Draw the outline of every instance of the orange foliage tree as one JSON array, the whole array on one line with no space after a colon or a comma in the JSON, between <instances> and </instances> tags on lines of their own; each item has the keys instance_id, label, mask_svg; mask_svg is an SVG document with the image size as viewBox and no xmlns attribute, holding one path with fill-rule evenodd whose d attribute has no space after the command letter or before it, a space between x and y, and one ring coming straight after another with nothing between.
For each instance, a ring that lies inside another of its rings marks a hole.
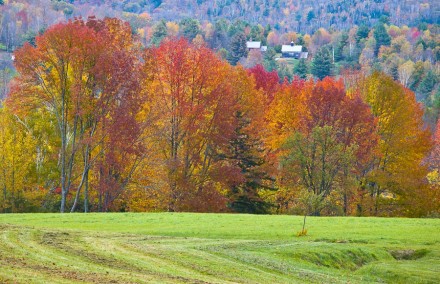
<instances>
[{"instance_id":1,"label":"orange foliage tree","mask_svg":"<svg viewBox=\"0 0 440 284\"><path fill-rule=\"evenodd\" d=\"M346 185L349 177L360 177L368 166L374 152L377 140L375 120L368 106L363 102L359 96L348 96L341 80L337 81L331 78L327 78L314 84L312 81L307 82L302 92L303 106L297 114L297 128L286 145L287 155L284 163L285 169L289 174L291 179L316 195L321 195L323 199L329 197L338 188L344 214L349 214L353 205L351 201L355 195L352 188Z\"/></svg>"},{"instance_id":2,"label":"orange foliage tree","mask_svg":"<svg viewBox=\"0 0 440 284\"><path fill-rule=\"evenodd\" d=\"M146 51L144 55L144 87L151 96L145 106L151 115L156 117L152 138L155 145L161 149L163 163L162 168L166 173L166 190L169 195L167 209L171 211L183 210L200 211L218 211L225 206L226 200L215 187L215 183L212 178L213 169L222 163L214 158L227 144L234 131L234 119L235 103L232 97L232 87L229 81L232 70L230 66L221 60L210 50L202 45L193 45L182 39L167 39L158 47Z\"/></svg>"}]
</instances>

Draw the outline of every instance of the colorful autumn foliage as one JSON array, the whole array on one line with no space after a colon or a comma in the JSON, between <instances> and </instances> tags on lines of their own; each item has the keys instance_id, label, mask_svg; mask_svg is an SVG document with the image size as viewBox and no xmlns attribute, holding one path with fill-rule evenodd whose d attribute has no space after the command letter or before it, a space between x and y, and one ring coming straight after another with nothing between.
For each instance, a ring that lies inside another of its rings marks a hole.
<instances>
[{"instance_id":1,"label":"colorful autumn foliage","mask_svg":"<svg viewBox=\"0 0 440 284\"><path fill-rule=\"evenodd\" d=\"M427 168L423 163L431 146L430 132L425 129L422 119L423 112L410 91L381 73L349 78L349 92L341 79L327 78L320 81L295 79L280 84L277 72L267 72L260 64L246 71L242 66L232 66L220 58L201 41L190 43L184 38L164 38L160 45L143 49L127 24L119 20L90 18L86 21L78 20L54 26L36 39L36 47L27 44L15 53L18 76L14 79L5 107L1 110L0 139L3 148L0 157L9 167L4 166L0 180L3 190L0 207L4 211L53 210L58 207L62 211L173 211L262 213L295 211L302 196L311 195L322 204L314 207L314 214L377 215L396 215L419 216L436 212L439 206L430 204L428 197L436 196L437 188L427 183ZM34 205L27 207L19 206L23 200Z\"/></svg>"}]
</instances>

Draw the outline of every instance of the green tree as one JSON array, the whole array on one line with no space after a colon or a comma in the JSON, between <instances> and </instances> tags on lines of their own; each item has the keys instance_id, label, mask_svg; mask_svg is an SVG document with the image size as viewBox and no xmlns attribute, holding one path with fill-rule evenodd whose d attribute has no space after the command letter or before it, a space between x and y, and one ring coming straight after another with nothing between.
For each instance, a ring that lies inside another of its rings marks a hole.
<instances>
[{"instance_id":1,"label":"green tree","mask_svg":"<svg viewBox=\"0 0 440 284\"><path fill-rule=\"evenodd\" d=\"M307 77L308 72L308 68L307 64L306 59L300 59L297 65L295 66L294 71L295 75L299 76L302 79L306 79Z\"/></svg>"},{"instance_id":2,"label":"green tree","mask_svg":"<svg viewBox=\"0 0 440 284\"><path fill-rule=\"evenodd\" d=\"M166 24L164 20L159 21L154 28L154 31L151 39L151 43L157 46L158 45L159 45L162 40L167 36L167 29Z\"/></svg>"},{"instance_id":3,"label":"green tree","mask_svg":"<svg viewBox=\"0 0 440 284\"><path fill-rule=\"evenodd\" d=\"M430 94L434 89L435 86L437 82L437 78L433 71L431 70L429 70L426 75L420 83L417 89L417 91L421 96L422 99L427 99Z\"/></svg>"},{"instance_id":4,"label":"green tree","mask_svg":"<svg viewBox=\"0 0 440 284\"><path fill-rule=\"evenodd\" d=\"M187 19L184 19L179 23L181 34L185 37L191 42L197 35L201 33L200 26L199 22L195 19L189 18L185 18Z\"/></svg>"},{"instance_id":5,"label":"green tree","mask_svg":"<svg viewBox=\"0 0 440 284\"><path fill-rule=\"evenodd\" d=\"M265 185L265 181L271 181L270 177L262 167L265 163L264 154L264 150L262 147L262 143L256 136L248 134L246 130L251 122L241 111L236 113L238 124L235 130L235 136L230 142L230 157L227 159L236 163L243 177L243 181L232 186L230 190L229 197L231 201L230 206L235 212L261 214L266 213L269 206L259 195L259 189L272 189Z\"/></svg>"},{"instance_id":6,"label":"green tree","mask_svg":"<svg viewBox=\"0 0 440 284\"><path fill-rule=\"evenodd\" d=\"M391 42L391 38L387 32L384 25L382 24L380 24L375 28L374 33L374 37L376 41L375 49L374 50L375 56L377 56L379 52L380 47L383 46L389 46Z\"/></svg>"},{"instance_id":7,"label":"green tree","mask_svg":"<svg viewBox=\"0 0 440 284\"><path fill-rule=\"evenodd\" d=\"M263 64L266 70L270 72L277 69L277 64L275 60L276 52L274 49L275 48L268 48L268 50L264 53Z\"/></svg>"},{"instance_id":8,"label":"green tree","mask_svg":"<svg viewBox=\"0 0 440 284\"><path fill-rule=\"evenodd\" d=\"M364 25L360 25L358 29L356 35L356 40L358 43L363 39L367 38L369 34L369 30L368 26Z\"/></svg>"},{"instance_id":9,"label":"green tree","mask_svg":"<svg viewBox=\"0 0 440 284\"><path fill-rule=\"evenodd\" d=\"M312 74L316 77L320 79L322 79L328 76L332 76L332 70L334 65L332 61L332 57L331 52L329 46L324 46L319 49L318 50L312 62L311 71Z\"/></svg>"},{"instance_id":10,"label":"green tree","mask_svg":"<svg viewBox=\"0 0 440 284\"><path fill-rule=\"evenodd\" d=\"M348 147L339 141L338 142L337 133L332 126L325 125L324 127L317 126L313 128L311 134L305 134L298 132L289 140L285 146L288 150L288 154L283 161L283 166L288 168L300 177L300 183L303 187L323 201L325 197L329 195L333 188L337 177L342 174L342 170L351 166L354 162L356 145ZM322 208L315 208L312 215L319 215Z\"/></svg>"},{"instance_id":11,"label":"green tree","mask_svg":"<svg viewBox=\"0 0 440 284\"><path fill-rule=\"evenodd\" d=\"M242 57L246 57L248 52L247 53L246 41L247 43L246 37L244 33L238 33L232 38L231 43L230 51L229 55L228 60L232 65L236 65L238 62Z\"/></svg>"},{"instance_id":12,"label":"green tree","mask_svg":"<svg viewBox=\"0 0 440 284\"><path fill-rule=\"evenodd\" d=\"M341 36L334 50L334 57L336 62L338 62L344 60L344 56L343 51L345 46L346 47L348 44L348 35L345 31Z\"/></svg>"}]
</instances>

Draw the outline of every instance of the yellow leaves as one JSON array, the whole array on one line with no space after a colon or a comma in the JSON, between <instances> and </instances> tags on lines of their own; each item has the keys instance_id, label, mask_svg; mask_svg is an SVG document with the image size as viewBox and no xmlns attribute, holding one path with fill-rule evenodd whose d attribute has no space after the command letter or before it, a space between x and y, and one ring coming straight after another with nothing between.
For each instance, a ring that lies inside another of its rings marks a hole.
<instances>
[{"instance_id":1,"label":"yellow leaves","mask_svg":"<svg viewBox=\"0 0 440 284\"><path fill-rule=\"evenodd\" d=\"M438 186L440 185L440 174L438 169L434 169L436 170L431 171L427 174L427 178L430 184Z\"/></svg>"},{"instance_id":2,"label":"yellow leaves","mask_svg":"<svg viewBox=\"0 0 440 284\"><path fill-rule=\"evenodd\" d=\"M4 106L0 111L0 162L2 170L0 173L0 187L3 191L0 197L0 208L1 212L18 212L23 209L16 206L24 206L16 203L16 198L25 193L25 190L33 190L33 186L36 178L35 174L35 161L37 157L36 148L36 142L27 128L26 124L9 112Z\"/></svg>"},{"instance_id":3,"label":"yellow leaves","mask_svg":"<svg viewBox=\"0 0 440 284\"><path fill-rule=\"evenodd\" d=\"M177 23L173 22L168 22L166 23L167 31L167 35L171 37L175 37L178 36L179 30L179 25Z\"/></svg>"},{"instance_id":4,"label":"yellow leaves","mask_svg":"<svg viewBox=\"0 0 440 284\"><path fill-rule=\"evenodd\" d=\"M424 180L427 174L427 169L422 164L423 159L427 154L431 147L430 131L424 127L422 118L423 112L420 105L415 101L415 97L413 93L399 84L395 82L389 77L381 73L376 72L367 78L363 91L363 95L372 108L373 114L378 118L378 133L380 136L379 146L380 156L376 159L375 164L374 174L370 175L370 179L376 182L378 186L391 192L403 195L407 198L413 198L419 188L423 187Z\"/></svg>"}]
</instances>

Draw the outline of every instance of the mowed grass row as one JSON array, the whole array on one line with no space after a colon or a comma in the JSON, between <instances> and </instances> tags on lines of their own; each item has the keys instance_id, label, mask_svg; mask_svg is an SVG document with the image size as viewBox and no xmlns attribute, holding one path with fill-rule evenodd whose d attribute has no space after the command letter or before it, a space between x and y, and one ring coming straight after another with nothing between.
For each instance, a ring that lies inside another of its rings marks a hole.
<instances>
[{"instance_id":1,"label":"mowed grass row","mask_svg":"<svg viewBox=\"0 0 440 284\"><path fill-rule=\"evenodd\" d=\"M156 213L137 214L110 213L105 214L28 214L0 215L0 283L349 283L440 283L440 219L309 217L307 227L310 235L296 238L295 233L301 230L302 216L273 216L222 214Z\"/></svg>"}]
</instances>

